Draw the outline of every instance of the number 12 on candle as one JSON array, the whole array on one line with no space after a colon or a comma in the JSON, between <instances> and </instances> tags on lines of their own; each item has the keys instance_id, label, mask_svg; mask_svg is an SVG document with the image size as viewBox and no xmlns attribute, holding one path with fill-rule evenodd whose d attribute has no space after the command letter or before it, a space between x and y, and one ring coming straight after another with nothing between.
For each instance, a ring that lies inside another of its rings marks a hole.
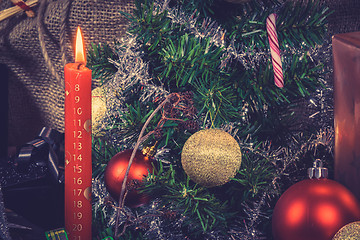
<instances>
[{"instance_id":1,"label":"number 12 on candle","mask_svg":"<svg viewBox=\"0 0 360 240\"><path fill-rule=\"evenodd\" d=\"M68 234L70 240L91 240L91 222L92 216L91 199L92 166L91 157L91 151L92 147L91 140L91 70L85 67L86 63L83 45L77 45L83 41L79 27L76 42L76 48L75 63L66 64L64 71L65 73L65 228Z\"/></svg>"}]
</instances>

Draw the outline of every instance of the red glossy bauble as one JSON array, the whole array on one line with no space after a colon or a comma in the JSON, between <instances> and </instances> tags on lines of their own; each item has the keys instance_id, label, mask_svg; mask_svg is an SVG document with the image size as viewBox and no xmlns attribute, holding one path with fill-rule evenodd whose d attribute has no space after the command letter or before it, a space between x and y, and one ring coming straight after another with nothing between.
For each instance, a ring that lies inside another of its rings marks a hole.
<instances>
[{"instance_id":1,"label":"red glossy bauble","mask_svg":"<svg viewBox=\"0 0 360 240\"><path fill-rule=\"evenodd\" d=\"M360 206L357 200L351 192L342 185L335 181L326 179L309 179L298 182L292 186L281 196L276 205L273 213L272 224L273 235L276 240L331 240L339 229L349 223L360 220Z\"/></svg>"},{"instance_id":2,"label":"red glossy bauble","mask_svg":"<svg viewBox=\"0 0 360 240\"><path fill-rule=\"evenodd\" d=\"M119 198L125 173L127 169L130 158L133 150L131 149L127 149L113 156L106 166L104 177L105 181L105 185L108 191L113 198L118 202ZM138 150L132 163L127 180L127 183L130 184L135 181L141 181L143 177L148 175L148 171L152 173L151 159ZM125 201L125 205L129 207L138 207L145 204L149 202L150 198L147 194L141 194L135 189L130 189L127 194Z\"/></svg>"}]
</instances>

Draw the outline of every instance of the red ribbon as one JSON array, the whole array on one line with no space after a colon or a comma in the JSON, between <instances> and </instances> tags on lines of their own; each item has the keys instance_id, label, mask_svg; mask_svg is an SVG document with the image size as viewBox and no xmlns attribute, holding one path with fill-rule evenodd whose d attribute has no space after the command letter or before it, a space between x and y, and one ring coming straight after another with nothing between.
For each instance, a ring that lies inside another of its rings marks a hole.
<instances>
[{"instance_id":1,"label":"red ribbon","mask_svg":"<svg viewBox=\"0 0 360 240\"><path fill-rule=\"evenodd\" d=\"M30 11L31 9L26 3L22 1L18 1L17 3L13 3L23 9L25 11Z\"/></svg>"}]
</instances>

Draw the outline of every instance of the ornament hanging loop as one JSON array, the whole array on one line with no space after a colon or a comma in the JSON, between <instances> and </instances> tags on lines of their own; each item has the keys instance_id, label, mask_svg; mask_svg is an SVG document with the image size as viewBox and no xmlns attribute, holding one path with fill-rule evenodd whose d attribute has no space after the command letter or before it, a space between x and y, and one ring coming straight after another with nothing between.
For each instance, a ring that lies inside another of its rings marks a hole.
<instances>
[{"instance_id":1,"label":"ornament hanging loop","mask_svg":"<svg viewBox=\"0 0 360 240\"><path fill-rule=\"evenodd\" d=\"M326 178L328 177L328 169L323 167L323 164L321 160L320 159L316 159L313 164L313 166L312 168L308 168L308 175L310 179L317 178L315 179Z\"/></svg>"}]
</instances>

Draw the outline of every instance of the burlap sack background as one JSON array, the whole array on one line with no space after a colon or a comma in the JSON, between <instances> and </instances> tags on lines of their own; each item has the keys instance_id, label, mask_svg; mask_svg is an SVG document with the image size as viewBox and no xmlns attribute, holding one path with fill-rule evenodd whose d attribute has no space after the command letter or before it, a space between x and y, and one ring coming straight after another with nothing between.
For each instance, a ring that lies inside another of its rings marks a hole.
<instances>
[{"instance_id":1,"label":"burlap sack background","mask_svg":"<svg viewBox=\"0 0 360 240\"><path fill-rule=\"evenodd\" d=\"M9 145L18 146L34 138L44 125L62 131L64 127L64 113L63 64L61 60L60 38L61 24L65 24L65 32L64 37L65 55L68 62L73 62L73 43L76 29L79 24L84 32L85 43L88 49L91 42L96 43L111 43L115 39L120 37L126 30L127 22L120 11L131 13L134 7L133 1L111 0L77 0L71 1L67 0L49 1L40 0L40 4L33 8L38 16L42 6L44 10L39 18L29 18L24 14L20 14L0 22L0 63L4 63L10 68L9 91L9 120L8 137ZM48 68L41 49L38 27L40 23L44 30L44 43L51 62L56 72L61 79L56 79ZM6 9L13 6L10 0L0 0L0 10ZM93 80L94 88L98 83Z\"/></svg>"},{"instance_id":2,"label":"burlap sack background","mask_svg":"<svg viewBox=\"0 0 360 240\"><path fill-rule=\"evenodd\" d=\"M135 8L132 0L75 0L70 2L67 0L49 1L40 0L43 5L34 7L36 13L44 17L31 19L22 14L10 18L0 23L0 63L5 63L11 70L9 82L9 144L17 146L26 142L34 137L43 126L51 127L63 132L63 114L64 92L62 84L63 79L63 64L61 58L61 46L65 46L66 59L72 62L72 37L78 25L82 27L84 34L85 42L88 47L90 42L99 43L112 42L114 38L120 37L125 31L127 22L119 11L130 12ZM329 19L329 40L333 34L356 31L360 31L360 0L322 0L330 9L335 11ZM47 67L40 45L38 27L40 23L44 30L44 40L46 49L55 71L62 79L56 79ZM11 0L0 0L0 11L12 6ZM60 44L61 24L65 24L65 42ZM41 6L45 9L41 15ZM94 87L98 84L94 81Z\"/></svg>"}]
</instances>

